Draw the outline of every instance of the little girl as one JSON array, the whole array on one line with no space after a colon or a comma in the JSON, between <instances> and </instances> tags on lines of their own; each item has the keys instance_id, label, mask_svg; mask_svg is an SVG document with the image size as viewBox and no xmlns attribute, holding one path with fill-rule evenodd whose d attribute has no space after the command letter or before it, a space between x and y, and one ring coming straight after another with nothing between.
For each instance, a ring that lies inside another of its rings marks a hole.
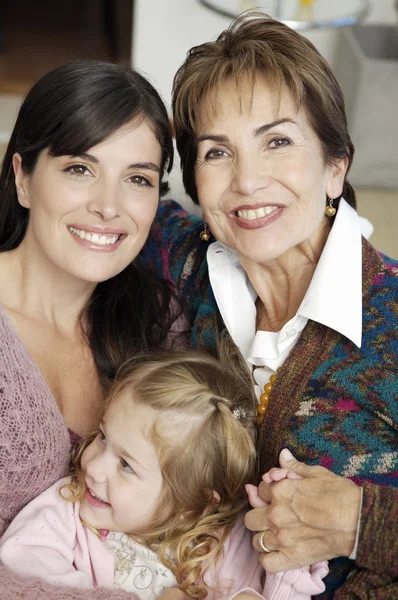
<instances>
[{"instance_id":1,"label":"little girl","mask_svg":"<svg viewBox=\"0 0 398 600\"><path fill-rule=\"evenodd\" d=\"M25 507L12 523L0 540L0 559L3 564L23 575L39 576L54 584L82 587L117 587L136 593L133 597L148 600L159 598L231 598L304 599L325 589L321 578L328 572L324 564L315 566L310 573L304 569L265 577L251 542L251 534L245 529L242 514L247 502L245 484L256 483L256 404L251 377L236 351L224 343L220 347L218 360L202 351L158 353L134 358L124 365L111 391L97 432L84 441L77 457L72 478L59 481Z\"/></svg>"}]
</instances>

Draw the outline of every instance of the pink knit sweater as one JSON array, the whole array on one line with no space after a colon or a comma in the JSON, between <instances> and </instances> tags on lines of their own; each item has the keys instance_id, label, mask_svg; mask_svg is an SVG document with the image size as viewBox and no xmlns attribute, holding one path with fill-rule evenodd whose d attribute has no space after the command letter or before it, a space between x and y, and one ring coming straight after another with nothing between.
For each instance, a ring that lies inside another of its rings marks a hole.
<instances>
[{"instance_id":1,"label":"pink knit sweater","mask_svg":"<svg viewBox=\"0 0 398 600\"><path fill-rule=\"evenodd\" d=\"M0 305L0 521L0 534L2 534L9 523L22 508L35 497L67 473L70 451L70 441L69 434L61 413L42 375L26 350L4 309ZM55 587L36 579L23 579L0 565L0 583L1 597L10 600L84 600L135 600L135 594L115 590L103 589L87 590Z\"/></svg>"}]
</instances>

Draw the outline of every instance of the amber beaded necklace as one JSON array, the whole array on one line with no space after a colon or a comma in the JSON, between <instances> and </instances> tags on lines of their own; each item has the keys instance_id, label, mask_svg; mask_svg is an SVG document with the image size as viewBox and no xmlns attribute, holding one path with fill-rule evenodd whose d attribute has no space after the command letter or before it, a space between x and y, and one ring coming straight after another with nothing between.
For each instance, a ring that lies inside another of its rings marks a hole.
<instances>
[{"instance_id":1,"label":"amber beaded necklace","mask_svg":"<svg viewBox=\"0 0 398 600\"><path fill-rule=\"evenodd\" d=\"M257 415L258 424L261 424L263 420L268 407L269 402L272 389L276 378L276 374L272 374L270 378L269 382L264 385L264 390L260 397L260 402L257 407L258 417Z\"/></svg>"}]
</instances>

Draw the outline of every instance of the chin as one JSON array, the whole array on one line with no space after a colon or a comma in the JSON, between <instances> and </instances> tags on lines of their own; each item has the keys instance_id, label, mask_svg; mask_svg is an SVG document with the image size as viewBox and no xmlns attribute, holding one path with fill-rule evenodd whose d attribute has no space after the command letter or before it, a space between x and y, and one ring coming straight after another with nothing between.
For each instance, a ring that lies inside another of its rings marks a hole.
<instances>
[{"instance_id":1,"label":"chin","mask_svg":"<svg viewBox=\"0 0 398 600\"><path fill-rule=\"evenodd\" d=\"M88 283L97 284L107 281L118 275L127 267L129 263L122 265L122 267L113 269L93 268L86 268L77 272L73 273L77 278Z\"/></svg>"}]
</instances>

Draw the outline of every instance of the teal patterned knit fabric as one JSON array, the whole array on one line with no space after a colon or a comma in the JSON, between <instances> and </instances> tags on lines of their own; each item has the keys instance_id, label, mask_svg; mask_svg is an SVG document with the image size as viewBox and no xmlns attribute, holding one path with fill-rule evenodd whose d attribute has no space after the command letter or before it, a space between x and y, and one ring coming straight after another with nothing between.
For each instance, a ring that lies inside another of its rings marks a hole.
<instances>
[{"instance_id":1,"label":"teal patterned knit fabric","mask_svg":"<svg viewBox=\"0 0 398 600\"><path fill-rule=\"evenodd\" d=\"M261 470L265 471L277 464L279 451L287 446L298 459L311 465L321 465L336 473L365 486L360 541L356 563L345 558L330 561L330 573L326 581L328 590L318 598L398 598L398 336L397 317L398 295L398 262L377 253L369 243L363 240L363 333L361 349L337 332L310 320L279 372L273 387L271 399L262 427L259 451ZM186 302L192 327L191 342L193 346L213 346L215 337L215 321L220 329L223 325L208 279L206 256L207 247L214 239L204 243L199 239L203 224L199 218L189 215L176 203L169 201L161 204L152 234L143 251L143 258L162 276L172 281ZM380 529L375 537L376 524Z\"/></svg>"}]
</instances>

